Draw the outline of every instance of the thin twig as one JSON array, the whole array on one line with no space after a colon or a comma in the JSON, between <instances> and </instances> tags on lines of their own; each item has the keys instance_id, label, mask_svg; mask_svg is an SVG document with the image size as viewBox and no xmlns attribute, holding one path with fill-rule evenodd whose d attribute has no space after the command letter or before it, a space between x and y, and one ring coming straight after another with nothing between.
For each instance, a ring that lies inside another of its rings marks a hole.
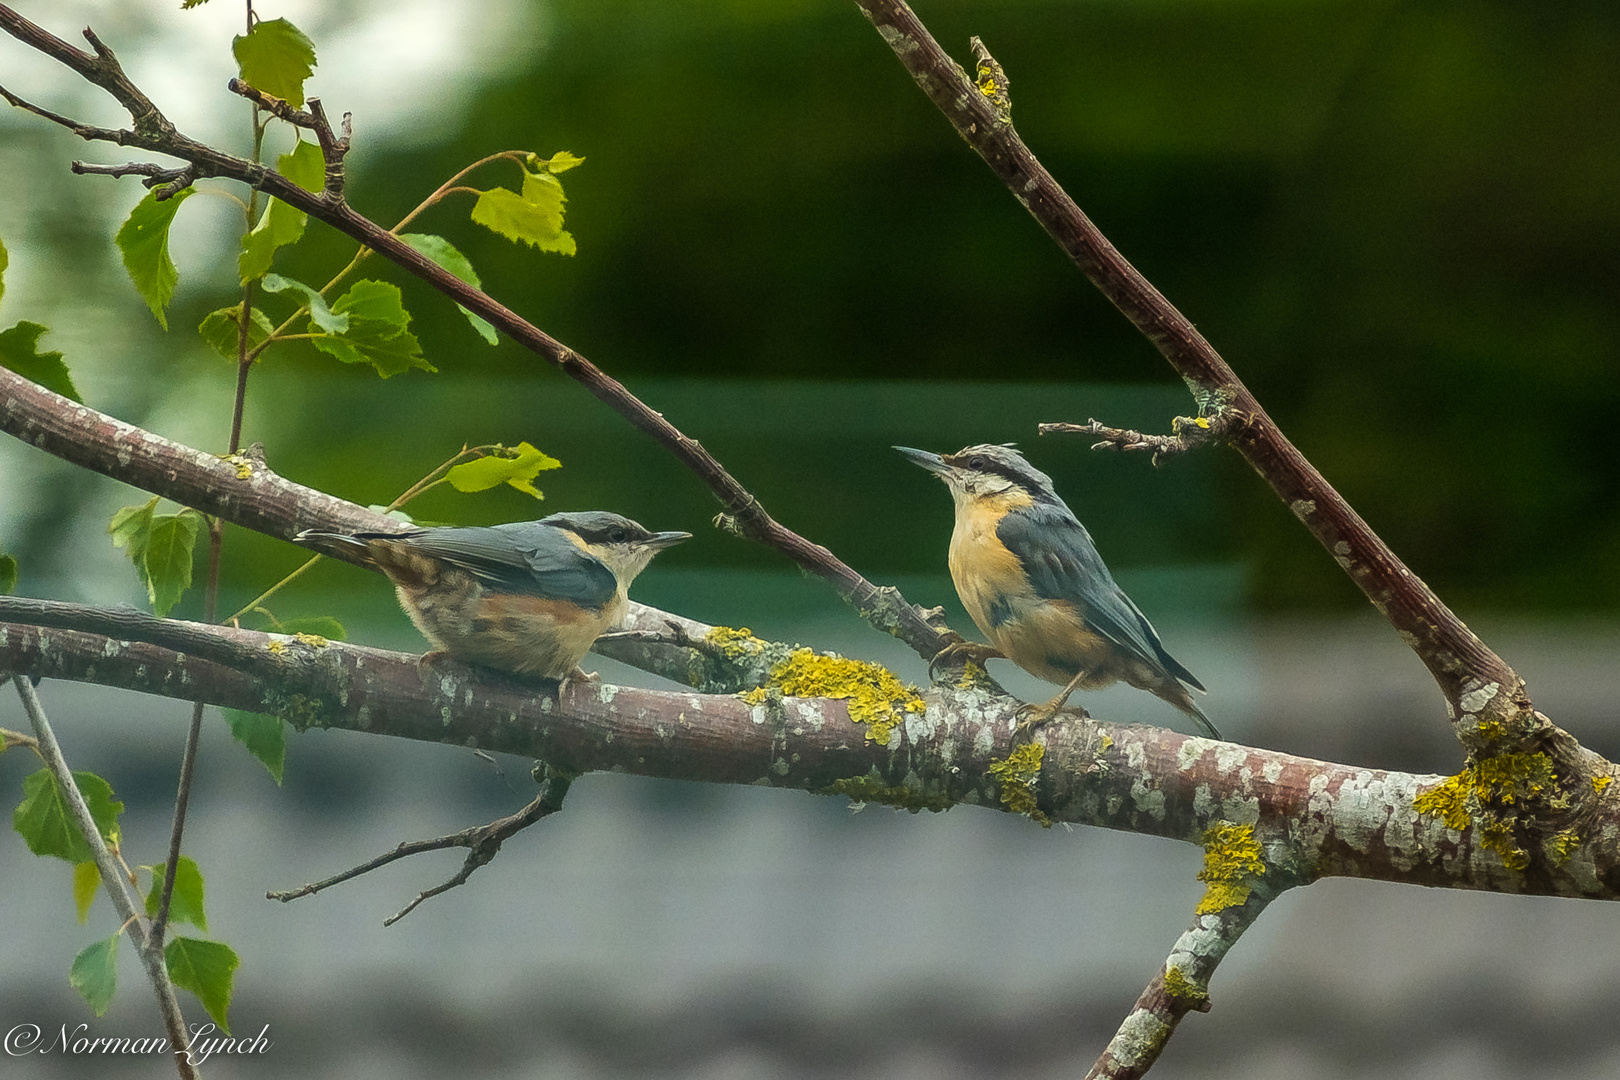
<instances>
[{"instance_id":1,"label":"thin twig","mask_svg":"<svg viewBox=\"0 0 1620 1080\"><path fill-rule=\"evenodd\" d=\"M1061 422L1037 424L1038 434L1082 434L1100 438L1091 446L1092 450L1150 451L1153 465L1158 465L1161 459L1190 451L1221 439L1230 426L1228 417L1209 419L1177 416L1172 421L1173 435L1146 434L1136 430L1108 427L1092 417L1085 425Z\"/></svg>"},{"instance_id":2,"label":"thin twig","mask_svg":"<svg viewBox=\"0 0 1620 1080\"><path fill-rule=\"evenodd\" d=\"M529 804L515 814L453 834L429 840L403 842L391 851L329 878L291 890L266 892L267 899L289 902L356 878L401 859L425 852L461 847L469 849L464 865L456 875L437 886L419 893L406 907L383 922L386 927L398 922L426 900L464 884L476 870L492 861L507 839L560 809L573 778L567 774L548 768L539 792Z\"/></svg>"},{"instance_id":3,"label":"thin twig","mask_svg":"<svg viewBox=\"0 0 1620 1080\"><path fill-rule=\"evenodd\" d=\"M195 1078L197 1074L188 1056L189 1041L185 1021L169 977L160 938L151 933L135 896L131 893L119 865L103 839L58 744L32 683L26 678L16 678L14 684L35 732L38 752L63 793L70 815L88 843L106 892L134 942L155 993L181 1078Z\"/></svg>"}]
</instances>

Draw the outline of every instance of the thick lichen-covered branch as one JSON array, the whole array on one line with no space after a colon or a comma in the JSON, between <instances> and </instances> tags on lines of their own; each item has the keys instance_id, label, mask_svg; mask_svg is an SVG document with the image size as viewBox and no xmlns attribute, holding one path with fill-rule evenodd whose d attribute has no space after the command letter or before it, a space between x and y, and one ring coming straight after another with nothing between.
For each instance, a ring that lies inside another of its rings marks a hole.
<instances>
[{"instance_id":1,"label":"thick lichen-covered branch","mask_svg":"<svg viewBox=\"0 0 1620 1080\"><path fill-rule=\"evenodd\" d=\"M1059 821L1175 838L1205 849L1206 910L1216 915L1266 893L1334 874L1446 887L1611 899L1620 897L1620 805L1608 773L1579 780L1594 797L1578 804L1563 798L1576 779L1535 765L1450 779L1344 766L1149 728L1078 719L1054 723L1018 746L1011 740L1018 702L977 688L934 687L913 699L904 690L885 707L898 714L884 742L871 737L871 718L854 719L870 673L816 674L820 690L844 697L801 697L769 691L757 705L738 696L571 683L561 695L452 664L436 664L424 674L413 655L221 627L193 627L224 639L218 649L187 652L85 632L0 622L0 671L81 680L281 716L296 727L335 727L537 757L572 773L603 769L683 779L792 788L923 810L972 805ZM1501 841L1502 807L1512 807L1512 846Z\"/></svg>"}]
</instances>

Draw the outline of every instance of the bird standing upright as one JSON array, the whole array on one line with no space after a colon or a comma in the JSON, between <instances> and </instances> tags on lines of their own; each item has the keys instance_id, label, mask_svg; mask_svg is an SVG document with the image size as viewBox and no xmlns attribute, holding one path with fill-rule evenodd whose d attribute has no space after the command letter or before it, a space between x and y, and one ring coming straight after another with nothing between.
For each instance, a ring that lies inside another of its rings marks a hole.
<instances>
[{"instance_id":1,"label":"bird standing upright","mask_svg":"<svg viewBox=\"0 0 1620 1080\"><path fill-rule=\"evenodd\" d=\"M949 550L949 566L959 597L975 623L1002 655L1037 677L1065 686L1062 692L1045 704L1026 706L1025 730L1049 721L1076 689L1097 689L1121 681L1152 693L1189 715L1214 739L1222 737L1193 699L1189 687L1203 692L1203 685L1165 650L1150 622L1115 582L1084 526L1055 491L1051 480L1008 445L975 445L945 456L904 447L894 448L947 484L955 503L955 526Z\"/></svg>"},{"instance_id":2,"label":"bird standing upright","mask_svg":"<svg viewBox=\"0 0 1620 1080\"><path fill-rule=\"evenodd\" d=\"M658 552L690 538L689 532L650 532L635 522L611 512L558 513L541 520L484 527L414 528L395 533L369 532L349 534L305 530L294 541L316 549L337 544L363 550L362 558L389 577L407 614L438 651L457 659L517 675L560 680L585 676L577 666L599 636L626 616L628 586Z\"/></svg>"}]
</instances>

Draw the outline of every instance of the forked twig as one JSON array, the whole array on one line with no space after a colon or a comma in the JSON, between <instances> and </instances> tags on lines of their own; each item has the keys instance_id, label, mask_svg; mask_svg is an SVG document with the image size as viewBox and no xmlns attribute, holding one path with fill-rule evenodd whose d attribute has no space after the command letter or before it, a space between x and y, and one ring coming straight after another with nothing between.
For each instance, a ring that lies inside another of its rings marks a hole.
<instances>
[{"instance_id":1,"label":"forked twig","mask_svg":"<svg viewBox=\"0 0 1620 1080\"><path fill-rule=\"evenodd\" d=\"M464 884L475 871L493 860L507 839L560 809L573 778L547 765L538 795L520 811L492 822L433 839L403 842L391 851L329 878L291 890L266 892L267 899L289 902L361 876L395 861L425 852L461 847L469 848L464 865L458 873L441 884L420 893L398 913L384 920L384 925L389 926L401 920L426 900Z\"/></svg>"}]
</instances>

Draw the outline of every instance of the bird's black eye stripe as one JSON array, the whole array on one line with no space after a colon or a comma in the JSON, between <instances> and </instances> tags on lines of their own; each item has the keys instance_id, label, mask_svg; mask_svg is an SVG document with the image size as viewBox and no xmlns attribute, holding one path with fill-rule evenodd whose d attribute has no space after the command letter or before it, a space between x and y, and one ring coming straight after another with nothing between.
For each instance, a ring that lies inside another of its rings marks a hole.
<instances>
[{"instance_id":1,"label":"bird's black eye stripe","mask_svg":"<svg viewBox=\"0 0 1620 1080\"><path fill-rule=\"evenodd\" d=\"M1005 478L1032 492L1040 489L1040 483L1032 477L1013 467L985 455L975 454L966 459L964 463L967 468Z\"/></svg>"}]
</instances>

